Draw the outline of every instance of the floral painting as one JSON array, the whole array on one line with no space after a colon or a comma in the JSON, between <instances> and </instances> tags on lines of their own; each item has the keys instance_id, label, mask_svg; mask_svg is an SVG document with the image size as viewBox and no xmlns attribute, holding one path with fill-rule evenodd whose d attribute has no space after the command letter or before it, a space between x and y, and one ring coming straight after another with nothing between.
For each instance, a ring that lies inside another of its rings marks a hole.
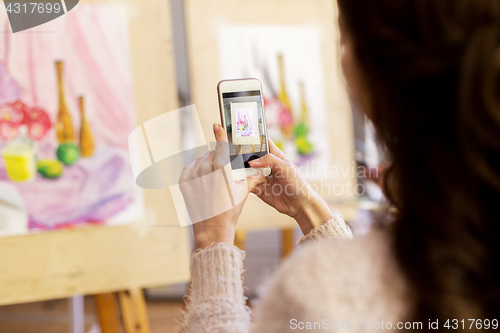
<instances>
[{"instance_id":1,"label":"floral painting","mask_svg":"<svg viewBox=\"0 0 500 333\"><path fill-rule=\"evenodd\" d=\"M328 142L328 113L324 89L325 83L323 75L324 70L321 54L321 34L314 26L304 25L258 25L229 24L219 26L217 34L218 40L220 79L257 78L262 82L265 110L266 123L269 136L278 147L282 149L290 160L300 168L303 175L310 179L320 179L326 176L321 170L325 170L330 163L329 156L330 146Z\"/></svg>"},{"instance_id":2,"label":"floral painting","mask_svg":"<svg viewBox=\"0 0 500 333\"><path fill-rule=\"evenodd\" d=\"M231 121L231 125L234 130L232 132L232 138L231 142L236 145L260 145L262 138L262 133L260 132L259 121L258 102L240 102L236 103L230 102Z\"/></svg>"},{"instance_id":3,"label":"floral painting","mask_svg":"<svg viewBox=\"0 0 500 333\"><path fill-rule=\"evenodd\" d=\"M246 137L254 135L254 128L252 116L252 108L244 108L235 110L236 122L236 137Z\"/></svg>"}]
</instances>

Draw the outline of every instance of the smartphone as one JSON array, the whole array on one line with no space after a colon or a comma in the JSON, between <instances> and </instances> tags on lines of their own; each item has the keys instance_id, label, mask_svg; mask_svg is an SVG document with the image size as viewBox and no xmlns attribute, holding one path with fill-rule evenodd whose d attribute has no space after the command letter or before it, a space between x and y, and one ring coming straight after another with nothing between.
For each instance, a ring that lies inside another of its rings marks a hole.
<instances>
[{"instance_id":1,"label":"smartphone","mask_svg":"<svg viewBox=\"0 0 500 333\"><path fill-rule=\"evenodd\" d=\"M220 113L222 126L226 131L228 137L231 163L234 179L244 179L250 175L261 174L268 176L272 173L270 168L257 169L250 166L248 162L252 160L265 156L269 151L269 147L262 91L262 86L259 80L251 78L249 79L225 80L219 82L217 89L218 93Z\"/></svg>"}]
</instances>

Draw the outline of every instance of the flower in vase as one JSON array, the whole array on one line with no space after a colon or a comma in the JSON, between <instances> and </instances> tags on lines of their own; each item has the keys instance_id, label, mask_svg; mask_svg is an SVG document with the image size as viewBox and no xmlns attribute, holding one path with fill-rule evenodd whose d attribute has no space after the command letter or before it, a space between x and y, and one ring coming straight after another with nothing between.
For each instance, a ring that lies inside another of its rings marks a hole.
<instances>
[{"instance_id":1,"label":"flower in vase","mask_svg":"<svg viewBox=\"0 0 500 333\"><path fill-rule=\"evenodd\" d=\"M23 137L27 133L28 139L35 141L40 141L46 136L51 127L51 122L47 112L40 108L36 107L30 108L20 101L16 101L14 102L0 105L0 140L5 141L11 141L19 137Z\"/></svg>"},{"instance_id":2,"label":"flower in vase","mask_svg":"<svg viewBox=\"0 0 500 333\"><path fill-rule=\"evenodd\" d=\"M0 122L2 122L6 121L12 123L17 126L19 126L24 123L26 116L26 114L23 108L19 107L19 108L14 105L14 103L8 103L0 106Z\"/></svg>"},{"instance_id":3,"label":"flower in vase","mask_svg":"<svg viewBox=\"0 0 500 333\"><path fill-rule=\"evenodd\" d=\"M44 110L40 108L35 107L30 109L28 113L27 121L26 123L28 127L28 136L33 140L38 141L44 138L50 129L51 127L51 123L50 119L48 115Z\"/></svg>"},{"instance_id":4,"label":"flower in vase","mask_svg":"<svg viewBox=\"0 0 500 333\"><path fill-rule=\"evenodd\" d=\"M14 122L8 120L0 119L0 140L6 141L10 141L16 138L19 134L19 128L20 126Z\"/></svg>"}]
</instances>

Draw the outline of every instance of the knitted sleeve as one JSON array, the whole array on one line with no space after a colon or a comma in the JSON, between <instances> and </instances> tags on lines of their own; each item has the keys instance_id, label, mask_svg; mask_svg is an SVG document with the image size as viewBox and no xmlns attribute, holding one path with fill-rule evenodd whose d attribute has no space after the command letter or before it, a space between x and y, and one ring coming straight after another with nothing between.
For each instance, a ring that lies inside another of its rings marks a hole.
<instances>
[{"instance_id":1,"label":"knitted sleeve","mask_svg":"<svg viewBox=\"0 0 500 333\"><path fill-rule=\"evenodd\" d=\"M352 233L349 227L345 224L344 219L341 213L337 210L333 212L333 217L325 223L320 226L315 228L305 235L301 236L297 244L301 246L311 242L326 238L331 239L347 239L352 238Z\"/></svg>"},{"instance_id":2,"label":"knitted sleeve","mask_svg":"<svg viewBox=\"0 0 500 333\"><path fill-rule=\"evenodd\" d=\"M246 304L243 287L242 278L245 253L235 246L231 246L225 243L216 243L209 248L198 250L191 256L191 282L190 289L186 298L186 311L183 315L182 323L178 330L179 333L206 333L210 332L225 333L248 333L250 329L250 311ZM346 226L340 213L336 211L331 219L321 226L314 229L308 234L300 239L297 244L301 245L324 238L352 238L351 230Z\"/></svg>"},{"instance_id":3,"label":"knitted sleeve","mask_svg":"<svg viewBox=\"0 0 500 333\"><path fill-rule=\"evenodd\" d=\"M231 246L226 243L215 243L209 248L198 250L191 257L191 280L190 289L186 298L186 310L183 314L182 324L178 329L179 333L206 333L210 332L229 333L245 333L249 331L250 323L250 311L246 304L246 298L244 294L242 279L243 273L243 261L246 253L235 246Z\"/></svg>"}]
</instances>

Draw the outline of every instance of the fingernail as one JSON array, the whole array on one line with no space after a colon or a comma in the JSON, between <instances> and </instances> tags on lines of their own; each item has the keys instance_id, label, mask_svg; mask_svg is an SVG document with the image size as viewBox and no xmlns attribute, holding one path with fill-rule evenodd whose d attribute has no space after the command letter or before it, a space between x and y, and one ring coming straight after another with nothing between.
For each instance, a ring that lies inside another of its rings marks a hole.
<instances>
[{"instance_id":1,"label":"fingernail","mask_svg":"<svg viewBox=\"0 0 500 333\"><path fill-rule=\"evenodd\" d=\"M217 132L219 128L219 124L215 123L213 125L213 130L215 134Z\"/></svg>"}]
</instances>

